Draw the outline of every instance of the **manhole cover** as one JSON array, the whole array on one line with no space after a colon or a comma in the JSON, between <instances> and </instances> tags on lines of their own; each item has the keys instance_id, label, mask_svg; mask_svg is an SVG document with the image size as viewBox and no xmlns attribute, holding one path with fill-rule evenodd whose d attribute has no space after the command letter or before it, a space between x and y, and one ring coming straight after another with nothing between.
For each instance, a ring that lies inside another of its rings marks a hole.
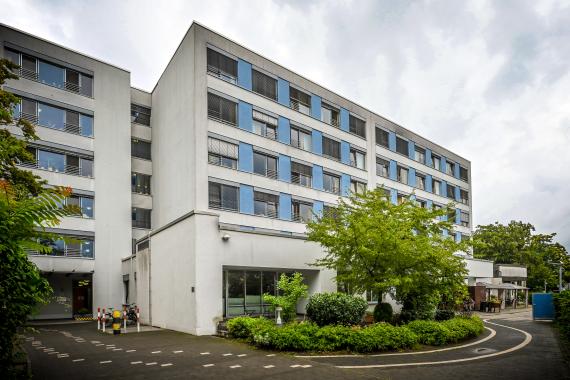
<instances>
[{"instance_id":1,"label":"manhole cover","mask_svg":"<svg viewBox=\"0 0 570 380\"><path fill-rule=\"evenodd\" d=\"M481 347L474 350L474 353L479 354L485 354L490 353L498 351L497 350L489 348L485 348Z\"/></svg>"}]
</instances>

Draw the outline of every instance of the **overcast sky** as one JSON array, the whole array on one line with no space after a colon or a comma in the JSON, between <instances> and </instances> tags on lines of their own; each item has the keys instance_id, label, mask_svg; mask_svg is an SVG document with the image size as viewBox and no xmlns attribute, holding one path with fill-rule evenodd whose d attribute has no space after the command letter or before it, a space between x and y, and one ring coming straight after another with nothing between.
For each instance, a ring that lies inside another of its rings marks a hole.
<instances>
[{"instance_id":1,"label":"overcast sky","mask_svg":"<svg viewBox=\"0 0 570 380\"><path fill-rule=\"evenodd\" d=\"M472 162L474 224L523 220L534 224L539 232L558 232L559 241L570 247L570 1L303 1L158 1L0 0L0 21L23 30L130 70L133 86L151 90L193 19L287 67L463 156Z\"/></svg>"}]
</instances>

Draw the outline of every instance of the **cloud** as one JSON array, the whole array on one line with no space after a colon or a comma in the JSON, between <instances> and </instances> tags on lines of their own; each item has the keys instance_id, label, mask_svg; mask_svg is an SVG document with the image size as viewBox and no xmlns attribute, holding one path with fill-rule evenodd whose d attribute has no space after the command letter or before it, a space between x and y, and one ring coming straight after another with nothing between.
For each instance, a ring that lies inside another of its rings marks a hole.
<instances>
[{"instance_id":1,"label":"cloud","mask_svg":"<svg viewBox=\"0 0 570 380\"><path fill-rule=\"evenodd\" d=\"M170 1L165 5L150 1L14 1L0 0L0 21L129 69L135 86L151 90L192 21L196 20L301 74L389 118L471 160L472 164L474 218L477 225L519 219L533 223L539 232L558 232L560 241L570 249L570 199L567 194L570 183L570 116L568 112L570 101L570 43L570 3L566 1L400 1L261 1Z\"/></svg>"}]
</instances>

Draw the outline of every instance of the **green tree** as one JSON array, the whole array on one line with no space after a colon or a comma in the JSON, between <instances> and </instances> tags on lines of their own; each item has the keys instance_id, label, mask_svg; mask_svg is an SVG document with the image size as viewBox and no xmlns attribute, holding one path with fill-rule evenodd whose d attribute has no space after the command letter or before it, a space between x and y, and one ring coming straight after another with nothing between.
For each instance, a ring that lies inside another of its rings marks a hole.
<instances>
[{"instance_id":1,"label":"green tree","mask_svg":"<svg viewBox=\"0 0 570 380\"><path fill-rule=\"evenodd\" d=\"M562 263L566 281L570 280L570 257L564 246L554 241L556 234L535 234L535 228L532 224L519 221L511 221L507 226L497 222L493 224L477 226L473 236L473 248L475 257L492 260L498 263L524 265L528 270L528 277L527 284L529 288L537 290L544 289L545 282L548 289L557 289L559 281L558 276L558 266L554 263Z\"/></svg>"},{"instance_id":2,"label":"green tree","mask_svg":"<svg viewBox=\"0 0 570 380\"><path fill-rule=\"evenodd\" d=\"M405 310L421 307L432 308L442 300L454 302L463 297L466 291L464 280L467 273L463 260L453 253L467 251L467 242L456 243L453 238L444 236L442 231L452 231L452 222L443 220L444 216L450 214L452 206L440 210L419 207L413 200L409 199L398 205L393 205L387 197L384 189L379 188L361 195L357 194L351 196L347 202L343 198L334 212L316 219L307 224L308 240L320 243L326 250L325 257L316 261L315 265L337 271L336 281L347 285L351 291L360 293L371 289L384 294L388 293L395 299L403 303Z\"/></svg>"},{"instance_id":3,"label":"green tree","mask_svg":"<svg viewBox=\"0 0 570 380\"><path fill-rule=\"evenodd\" d=\"M277 288L281 294L277 296L273 295L267 293L263 295L263 301L275 307L281 307L283 310L283 319L286 321L293 321L296 316L296 310L299 299L307 297L308 293L308 286L303 283L303 277L301 273L296 272L292 276L288 276L285 274L281 274L277 284Z\"/></svg>"},{"instance_id":4,"label":"green tree","mask_svg":"<svg viewBox=\"0 0 570 380\"><path fill-rule=\"evenodd\" d=\"M37 139L33 125L22 119L13 119L13 109L20 100L15 96L2 89L7 79L19 79L14 73L18 66L7 60L0 59L0 378L10 378L15 376L12 365L18 333L25 324L28 316L34 311L38 304L46 302L51 293L51 288L33 263L28 260L26 249L32 249L49 253L50 248L41 244L41 241L57 238L45 232L45 228L57 226L61 217L78 214L78 207L63 206L64 200L72 191L68 188L49 188L47 183L31 173L18 167L16 163L34 159L26 149L28 141ZM15 132L19 131L20 139L11 133L11 128Z\"/></svg>"}]
</instances>

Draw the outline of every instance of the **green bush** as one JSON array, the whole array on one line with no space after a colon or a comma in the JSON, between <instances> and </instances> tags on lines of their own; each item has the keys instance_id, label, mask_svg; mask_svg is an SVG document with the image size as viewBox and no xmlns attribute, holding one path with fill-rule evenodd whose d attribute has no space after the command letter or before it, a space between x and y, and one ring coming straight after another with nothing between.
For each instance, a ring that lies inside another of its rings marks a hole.
<instances>
[{"instance_id":1,"label":"green bush","mask_svg":"<svg viewBox=\"0 0 570 380\"><path fill-rule=\"evenodd\" d=\"M455 316L455 312L452 310L447 310L437 309L435 313L435 320L438 321L445 321L451 319Z\"/></svg>"},{"instance_id":2,"label":"green bush","mask_svg":"<svg viewBox=\"0 0 570 380\"><path fill-rule=\"evenodd\" d=\"M273 326L273 322L269 320L262 317L261 318L243 317L237 317L228 320L227 325L229 335L234 338L245 339L250 339L254 334L256 330L266 327Z\"/></svg>"},{"instance_id":3,"label":"green bush","mask_svg":"<svg viewBox=\"0 0 570 380\"><path fill-rule=\"evenodd\" d=\"M318 293L311 296L306 308L307 316L319 326L332 325L343 325L347 326L359 324L362 320L368 306L366 301L362 297L354 296L343 293Z\"/></svg>"},{"instance_id":4,"label":"green bush","mask_svg":"<svg viewBox=\"0 0 570 380\"><path fill-rule=\"evenodd\" d=\"M483 323L480 318L476 317L469 318L455 318L447 320L441 323L444 326L448 329L450 333L448 343L455 342L468 338L475 337L482 333L484 329Z\"/></svg>"},{"instance_id":5,"label":"green bush","mask_svg":"<svg viewBox=\"0 0 570 380\"><path fill-rule=\"evenodd\" d=\"M331 325L327 326L321 327L318 331L315 336L316 339L317 351L337 351L346 349L348 341L350 337L354 332L354 328L340 325Z\"/></svg>"},{"instance_id":6,"label":"green bush","mask_svg":"<svg viewBox=\"0 0 570 380\"><path fill-rule=\"evenodd\" d=\"M418 338L416 334L408 328L404 326L397 327L384 323L378 323L367 327L356 330L350 336L348 342L349 349L358 352L368 352L403 349L412 347L418 343Z\"/></svg>"},{"instance_id":7,"label":"green bush","mask_svg":"<svg viewBox=\"0 0 570 380\"><path fill-rule=\"evenodd\" d=\"M418 320L408 323L407 327L417 334L419 338L419 342L423 344L436 346L445 344L449 341L451 337L451 333L449 329L441 323L435 321Z\"/></svg>"},{"instance_id":8,"label":"green bush","mask_svg":"<svg viewBox=\"0 0 570 380\"><path fill-rule=\"evenodd\" d=\"M559 327L562 334L564 336L568 339L570 339L570 290L566 290L554 295L555 319L556 322Z\"/></svg>"},{"instance_id":9,"label":"green bush","mask_svg":"<svg viewBox=\"0 0 570 380\"><path fill-rule=\"evenodd\" d=\"M375 306L374 311L374 321L377 322L392 322L393 318L393 311L392 307L389 303L381 302Z\"/></svg>"}]
</instances>

